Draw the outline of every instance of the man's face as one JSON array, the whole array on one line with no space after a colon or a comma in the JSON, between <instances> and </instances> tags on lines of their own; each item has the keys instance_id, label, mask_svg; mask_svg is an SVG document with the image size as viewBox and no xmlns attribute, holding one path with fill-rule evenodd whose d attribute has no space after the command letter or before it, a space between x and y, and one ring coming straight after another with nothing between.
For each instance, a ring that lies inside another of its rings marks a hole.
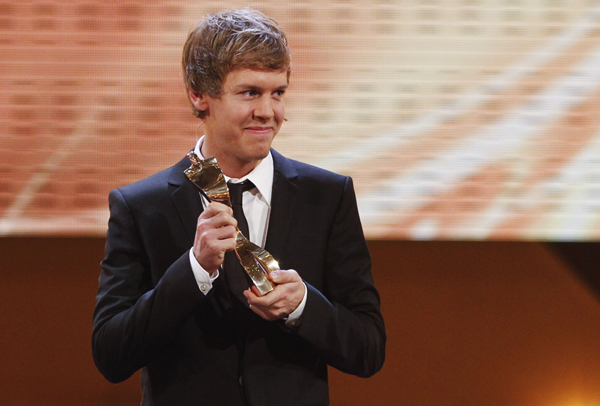
<instances>
[{"instance_id":1,"label":"man's face","mask_svg":"<svg viewBox=\"0 0 600 406\"><path fill-rule=\"evenodd\" d=\"M218 99L205 95L198 97L196 101L192 100L198 109L208 111L204 120L205 136L202 152L205 157L215 156L224 172L230 176L239 177L249 172L268 154L272 141L279 130L284 119L285 110L283 96L288 84L287 71L260 71L244 69L230 72L226 77L222 86L222 94Z\"/></svg>"}]
</instances>

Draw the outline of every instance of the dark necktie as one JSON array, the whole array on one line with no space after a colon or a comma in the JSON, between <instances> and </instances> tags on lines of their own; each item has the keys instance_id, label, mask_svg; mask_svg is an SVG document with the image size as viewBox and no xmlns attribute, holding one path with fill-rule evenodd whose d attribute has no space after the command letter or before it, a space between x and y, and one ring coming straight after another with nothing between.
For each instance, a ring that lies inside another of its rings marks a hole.
<instances>
[{"instance_id":1,"label":"dark necktie","mask_svg":"<svg viewBox=\"0 0 600 406\"><path fill-rule=\"evenodd\" d=\"M238 222L238 227L244 236L249 239L249 229L247 221L243 211L242 202L242 196L243 192L253 189L255 186L251 181L247 180L239 183L233 183L229 182L228 185L232 207L233 208L234 216Z\"/></svg>"},{"instance_id":2,"label":"dark necktie","mask_svg":"<svg viewBox=\"0 0 600 406\"><path fill-rule=\"evenodd\" d=\"M251 282L245 271L239 262L234 251L227 253L225 259L225 273L228 286L236 296L246 305L246 300L242 292L250 286ZM255 187L251 181L247 180L240 183L228 183L229 192L234 216L238 222L238 227L244 236L249 239L249 229L247 221L243 211L242 202L242 193Z\"/></svg>"}]
</instances>

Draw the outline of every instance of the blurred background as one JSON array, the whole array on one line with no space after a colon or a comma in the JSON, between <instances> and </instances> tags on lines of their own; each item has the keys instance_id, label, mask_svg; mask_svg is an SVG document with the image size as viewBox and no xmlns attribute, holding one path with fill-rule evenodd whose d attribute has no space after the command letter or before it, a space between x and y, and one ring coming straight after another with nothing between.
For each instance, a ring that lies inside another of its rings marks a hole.
<instances>
[{"instance_id":1,"label":"blurred background","mask_svg":"<svg viewBox=\"0 0 600 406\"><path fill-rule=\"evenodd\" d=\"M293 55L293 75L287 101L288 118L274 146L288 156L353 176L366 233L369 238L594 240L600 238L600 115L596 114L600 93L600 4L587 0L496 0L424 1L393 0L285 1L22 1L0 1L1 146L0 151L0 235L104 235L107 220L106 197L109 191L172 165L190 149L199 134L184 92L180 70L181 47L191 26L205 14L223 9L251 5L274 17L287 30Z\"/></svg>"},{"instance_id":2,"label":"blurred background","mask_svg":"<svg viewBox=\"0 0 600 406\"><path fill-rule=\"evenodd\" d=\"M600 4L598 0L333 0L329 1L43 0L0 1L0 355L0 403L10 405L128 405L140 403L139 376L118 385L107 384L94 368L90 350L91 316L108 215L107 192L171 166L190 150L202 132L186 100L180 69L181 48L190 29L204 14L252 5L281 23L290 40L293 62L285 123L273 146L285 155L354 177L361 216L370 247L388 330L388 356L383 371L367 381L331 371L332 405L508 405L579 406L600 405L600 277L598 272L600 228Z\"/></svg>"}]
</instances>

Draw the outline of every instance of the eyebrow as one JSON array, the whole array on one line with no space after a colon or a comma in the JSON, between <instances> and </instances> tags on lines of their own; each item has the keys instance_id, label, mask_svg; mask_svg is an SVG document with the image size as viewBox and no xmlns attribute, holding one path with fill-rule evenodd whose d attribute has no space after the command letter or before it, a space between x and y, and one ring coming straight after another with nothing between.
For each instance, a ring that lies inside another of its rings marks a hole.
<instances>
[{"instance_id":1,"label":"eyebrow","mask_svg":"<svg viewBox=\"0 0 600 406\"><path fill-rule=\"evenodd\" d=\"M241 84L236 86L236 89L248 89L258 91L263 90L263 88L258 86L246 84ZM285 85L283 85L276 88L275 91L281 90L285 90L287 89L289 85L287 84Z\"/></svg>"}]
</instances>

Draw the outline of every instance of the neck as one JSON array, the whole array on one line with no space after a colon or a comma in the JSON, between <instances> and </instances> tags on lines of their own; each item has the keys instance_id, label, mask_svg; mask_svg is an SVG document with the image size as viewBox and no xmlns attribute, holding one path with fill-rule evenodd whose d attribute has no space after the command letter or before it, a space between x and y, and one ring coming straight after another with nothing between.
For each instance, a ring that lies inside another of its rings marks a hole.
<instances>
[{"instance_id":1,"label":"neck","mask_svg":"<svg viewBox=\"0 0 600 406\"><path fill-rule=\"evenodd\" d=\"M205 160L206 159L214 156L215 157L222 172L227 176L231 178L239 179L250 173L262 160L256 160L247 162L234 159L225 155L212 153L210 149L206 147L206 142L201 147L201 153Z\"/></svg>"},{"instance_id":2,"label":"neck","mask_svg":"<svg viewBox=\"0 0 600 406\"><path fill-rule=\"evenodd\" d=\"M254 161L246 164L242 164L230 163L225 160L220 160L219 157L216 157L220 167L223 173L227 176L231 178L239 179L247 175L254 170L260 161Z\"/></svg>"}]
</instances>

